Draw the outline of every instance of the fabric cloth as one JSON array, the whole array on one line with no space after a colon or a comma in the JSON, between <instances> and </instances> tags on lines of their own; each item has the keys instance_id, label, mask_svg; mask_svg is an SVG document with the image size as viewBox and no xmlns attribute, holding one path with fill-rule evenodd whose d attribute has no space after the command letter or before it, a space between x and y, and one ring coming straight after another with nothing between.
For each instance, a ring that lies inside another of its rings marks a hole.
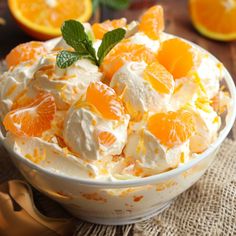
<instances>
[{"instance_id":1,"label":"fabric cloth","mask_svg":"<svg viewBox=\"0 0 236 236\"><path fill-rule=\"evenodd\" d=\"M30 186L25 182L21 180L13 180L6 182L7 180L12 179L21 178L21 176L10 161L7 153L2 146L0 150L0 235L6 236L23 235L45 235L49 236L60 235L88 236L92 235L107 236L123 235L148 236L160 235L164 236L193 235L236 235L236 142L226 138L214 162L210 168L200 180L192 187L177 198L170 207L160 214L150 219L133 225L117 226L107 226L91 224L74 219L59 206L49 199L33 189L33 194ZM53 218L44 215L51 215L54 211ZM63 216L68 216L64 219L58 218ZM41 214L37 208L40 208ZM73 230L76 225L76 231Z\"/></svg>"}]
</instances>

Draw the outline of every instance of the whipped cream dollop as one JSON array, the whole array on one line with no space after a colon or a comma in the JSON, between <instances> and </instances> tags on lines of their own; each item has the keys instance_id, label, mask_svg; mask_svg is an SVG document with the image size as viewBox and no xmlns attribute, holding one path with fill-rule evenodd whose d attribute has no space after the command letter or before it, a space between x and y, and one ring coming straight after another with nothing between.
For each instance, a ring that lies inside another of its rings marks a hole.
<instances>
[{"instance_id":1,"label":"whipped cream dollop","mask_svg":"<svg viewBox=\"0 0 236 236\"><path fill-rule=\"evenodd\" d=\"M97 160L101 159L105 156L112 155L119 155L122 151L127 139L127 129L129 121L129 115L125 115L119 120L110 120L103 118L94 112L87 108L83 107L76 107L76 105L69 110L64 123L64 131L63 136L65 142L72 151L76 153L80 156L85 159L93 160ZM111 146L109 143L109 137L108 140L108 144L104 143L100 140L100 134L105 132L111 135ZM114 142L112 141L114 138Z\"/></svg>"},{"instance_id":2,"label":"whipped cream dollop","mask_svg":"<svg viewBox=\"0 0 236 236\"><path fill-rule=\"evenodd\" d=\"M110 85L118 94L122 94L122 100L128 112L131 116L135 116L140 113L142 114L146 112L159 112L168 110L168 105L172 94L161 94L156 91L148 81L143 78L143 73L147 65L145 62L128 62L115 73L111 80Z\"/></svg>"}]
</instances>

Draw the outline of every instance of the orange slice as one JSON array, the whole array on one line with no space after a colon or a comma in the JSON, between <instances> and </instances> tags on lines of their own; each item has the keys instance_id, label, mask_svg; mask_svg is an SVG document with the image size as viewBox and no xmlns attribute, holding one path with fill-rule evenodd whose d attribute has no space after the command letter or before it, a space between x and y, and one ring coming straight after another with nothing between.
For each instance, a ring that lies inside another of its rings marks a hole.
<instances>
[{"instance_id":1,"label":"orange slice","mask_svg":"<svg viewBox=\"0 0 236 236\"><path fill-rule=\"evenodd\" d=\"M147 63L148 64L156 60L156 55L149 49L143 45L133 44L132 43L127 41L123 41L113 48L108 54L103 61L101 68L106 78L110 80L115 72L119 69L128 61L134 61L139 62L143 61Z\"/></svg>"},{"instance_id":2,"label":"orange slice","mask_svg":"<svg viewBox=\"0 0 236 236\"><path fill-rule=\"evenodd\" d=\"M47 51L44 45L44 43L35 41L32 41L27 43L21 44L17 46L13 49L11 51L6 57L6 61L8 68L16 66L20 63L23 62L36 59L38 57L43 55L47 53Z\"/></svg>"},{"instance_id":3,"label":"orange slice","mask_svg":"<svg viewBox=\"0 0 236 236\"><path fill-rule=\"evenodd\" d=\"M116 94L114 90L101 82L94 82L89 85L89 86L87 90L86 99L87 102L92 105L96 107L97 110L101 113L104 118L114 120L119 120L124 113L123 105Z\"/></svg>"},{"instance_id":4,"label":"orange slice","mask_svg":"<svg viewBox=\"0 0 236 236\"><path fill-rule=\"evenodd\" d=\"M186 141L193 135L195 131L195 129L194 114L187 110L181 110L174 112L162 113L158 113L149 118L148 125L148 129L156 138L160 140L160 143L170 148L176 145L179 145Z\"/></svg>"},{"instance_id":5,"label":"orange slice","mask_svg":"<svg viewBox=\"0 0 236 236\"><path fill-rule=\"evenodd\" d=\"M159 39L159 35L164 29L164 15L162 6L156 5L147 10L142 16L140 20L139 30L143 32L152 39L155 40Z\"/></svg>"},{"instance_id":6,"label":"orange slice","mask_svg":"<svg viewBox=\"0 0 236 236\"><path fill-rule=\"evenodd\" d=\"M236 39L236 0L190 0L189 2L190 8L190 12L193 24L199 32L208 37L213 39L225 41L234 40Z\"/></svg>"},{"instance_id":7,"label":"orange slice","mask_svg":"<svg viewBox=\"0 0 236 236\"><path fill-rule=\"evenodd\" d=\"M105 131L101 132L100 132L98 136L99 143L103 145L108 147L112 145L116 140L116 138L112 133Z\"/></svg>"},{"instance_id":8,"label":"orange slice","mask_svg":"<svg viewBox=\"0 0 236 236\"><path fill-rule=\"evenodd\" d=\"M157 62L152 62L154 63L149 64L145 70L144 73L144 79L150 82L153 88L159 93L164 94L168 94L173 92L175 84L174 81L172 74L171 74L166 70L164 66L163 66Z\"/></svg>"},{"instance_id":9,"label":"orange slice","mask_svg":"<svg viewBox=\"0 0 236 236\"><path fill-rule=\"evenodd\" d=\"M158 60L174 77L176 79L186 76L190 71L194 65L194 54L192 50L192 46L186 42L178 38L174 38L165 41L162 43L158 53Z\"/></svg>"},{"instance_id":10,"label":"orange slice","mask_svg":"<svg viewBox=\"0 0 236 236\"><path fill-rule=\"evenodd\" d=\"M40 39L49 39L61 35L60 27L65 20L72 19L76 19L82 22L86 21L91 17L92 13L92 7L91 0L53 0L8 0L9 7L11 12L13 16L19 24L19 25L25 32L34 37Z\"/></svg>"},{"instance_id":11,"label":"orange slice","mask_svg":"<svg viewBox=\"0 0 236 236\"><path fill-rule=\"evenodd\" d=\"M120 18L122 19L117 19L110 21L112 20L107 20L101 23L94 23L92 26L93 31L96 39L102 39L105 33L109 31L113 30L117 28L121 28L126 26L126 24L127 20L124 18Z\"/></svg>"},{"instance_id":12,"label":"orange slice","mask_svg":"<svg viewBox=\"0 0 236 236\"><path fill-rule=\"evenodd\" d=\"M34 101L30 103L26 106L10 111L5 117L3 123L7 131L9 131L18 136L29 136L31 137L36 136L40 137L44 131L50 129L51 125L51 121L53 120L56 110L56 106L54 98L51 94L47 93L40 93Z\"/></svg>"}]
</instances>

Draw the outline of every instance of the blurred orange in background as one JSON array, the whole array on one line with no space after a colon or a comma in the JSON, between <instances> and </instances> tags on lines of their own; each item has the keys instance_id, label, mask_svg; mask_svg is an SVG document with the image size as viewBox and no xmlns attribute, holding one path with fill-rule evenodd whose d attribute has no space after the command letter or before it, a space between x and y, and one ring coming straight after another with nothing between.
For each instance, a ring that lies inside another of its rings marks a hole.
<instances>
[{"instance_id":1,"label":"blurred orange in background","mask_svg":"<svg viewBox=\"0 0 236 236\"><path fill-rule=\"evenodd\" d=\"M76 19L82 22L88 21L92 14L92 4L91 0L8 0L9 9L19 25L24 31L35 38L43 40L52 38L61 35L60 28L64 21L70 19Z\"/></svg>"},{"instance_id":2,"label":"blurred orange in background","mask_svg":"<svg viewBox=\"0 0 236 236\"><path fill-rule=\"evenodd\" d=\"M210 38L217 40L225 41L236 40L236 0L189 0L190 12L193 24L200 33Z\"/></svg>"}]
</instances>

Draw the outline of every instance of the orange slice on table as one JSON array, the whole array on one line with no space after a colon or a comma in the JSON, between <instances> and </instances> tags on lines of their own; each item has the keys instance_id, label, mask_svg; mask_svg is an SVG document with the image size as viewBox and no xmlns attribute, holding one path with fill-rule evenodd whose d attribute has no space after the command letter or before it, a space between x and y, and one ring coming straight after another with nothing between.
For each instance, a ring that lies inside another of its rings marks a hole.
<instances>
[{"instance_id":1,"label":"orange slice on table","mask_svg":"<svg viewBox=\"0 0 236 236\"><path fill-rule=\"evenodd\" d=\"M6 61L8 68L13 67L18 65L19 63L24 62L31 60L37 59L37 57L39 57L47 53L47 49L45 48L44 43L35 41L32 41L27 43L21 44L17 46L13 49L10 52L6 57Z\"/></svg>"},{"instance_id":2,"label":"orange slice on table","mask_svg":"<svg viewBox=\"0 0 236 236\"><path fill-rule=\"evenodd\" d=\"M149 49L145 46L144 45L134 44L126 40L125 40L114 47L108 54L104 59L101 66L101 69L107 79L111 80L113 74L125 64L125 62L132 61L140 62L143 61L147 63L148 64L156 60L156 55Z\"/></svg>"},{"instance_id":3,"label":"orange slice on table","mask_svg":"<svg viewBox=\"0 0 236 236\"><path fill-rule=\"evenodd\" d=\"M3 123L6 130L11 132L16 135L21 137L25 136L32 137L40 137L44 131L50 129L51 125L51 121L53 120L56 110L56 106L54 98L51 94L47 93L40 93L35 100L30 103L26 106L10 111L5 117Z\"/></svg>"},{"instance_id":4,"label":"orange slice on table","mask_svg":"<svg viewBox=\"0 0 236 236\"><path fill-rule=\"evenodd\" d=\"M109 31L113 30L117 28L121 28L126 26L127 20L124 18L120 18L122 19L108 20L107 20L101 23L94 23L92 26L93 32L95 36L96 39L102 39L105 33Z\"/></svg>"},{"instance_id":5,"label":"orange slice on table","mask_svg":"<svg viewBox=\"0 0 236 236\"><path fill-rule=\"evenodd\" d=\"M9 7L11 12L13 16L19 24L22 29L27 33L35 38L43 40L53 38L61 34L60 28L62 24L65 20L71 19L75 19L82 22L88 21L92 14L92 7L91 0L27 0L8 0Z\"/></svg>"},{"instance_id":6,"label":"orange slice on table","mask_svg":"<svg viewBox=\"0 0 236 236\"><path fill-rule=\"evenodd\" d=\"M164 29L164 15L162 6L156 5L147 10L141 17L140 19L139 30L143 32L150 38L154 40L155 40L159 39L159 35Z\"/></svg>"},{"instance_id":7,"label":"orange slice on table","mask_svg":"<svg viewBox=\"0 0 236 236\"><path fill-rule=\"evenodd\" d=\"M161 43L161 46L158 52L157 60L175 77L173 78L177 79L186 76L191 70L194 65L194 61L195 61L193 52L192 47L190 44L178 38L174 38L165 41Z\"/></svg>"},{"instance_id":8,"label":"orange slice on table","mask_svg":"<svg viewBox=\"0 0 236 236\"><path fill-rule=\"evenodd\" d=\"M170 148L176 145L180 145L186 141L194 134L195 130L195 125L194 114L187 110L179 110L175 112L159 113L158 113L150 117L149 121L148 122L148 129L156 138L160 140L160 143Z\"/></svg>"},{"instance_id":9,"label":"orange slice on table","mask_svg":"<svg viewBox=\"0 0 236 236\"><path fill-rule=\"evenodd\" d=\"M152 86L158 93L165 94L169 94L173 92L175 84L172 74L166 70L164 66L157 62L152 62L154 63L149 64L145 70L144 73L144 79L148 81L149 81Z\"/></svg>"},{"instance_id":10,"label":"orange slice on table","mask_svg":"<svg viewBox=\"0 0 236 236\"><path fill-rule=\"evenodd\" d=\"M101 114L104 118L114 120L119 120L124 113L124 109L122 104L120 100L113 89L101 82L93 82L92 84L91 82L87 90L86 97L86 102L87 102L95 107Z\"/></svg>"},{"instance_id":11,"label":"orange slice on table","mask_svg":"<svg viewBox=\"0 0 236 236\"><path fill-rule=\"evenodd\" d=\"M213 39L225 41L234 40L236 39L236 0L190 0L189 3L190 8L190 12L193 24L199 32L208 37Z\"/></svg>"}]
</instances>

